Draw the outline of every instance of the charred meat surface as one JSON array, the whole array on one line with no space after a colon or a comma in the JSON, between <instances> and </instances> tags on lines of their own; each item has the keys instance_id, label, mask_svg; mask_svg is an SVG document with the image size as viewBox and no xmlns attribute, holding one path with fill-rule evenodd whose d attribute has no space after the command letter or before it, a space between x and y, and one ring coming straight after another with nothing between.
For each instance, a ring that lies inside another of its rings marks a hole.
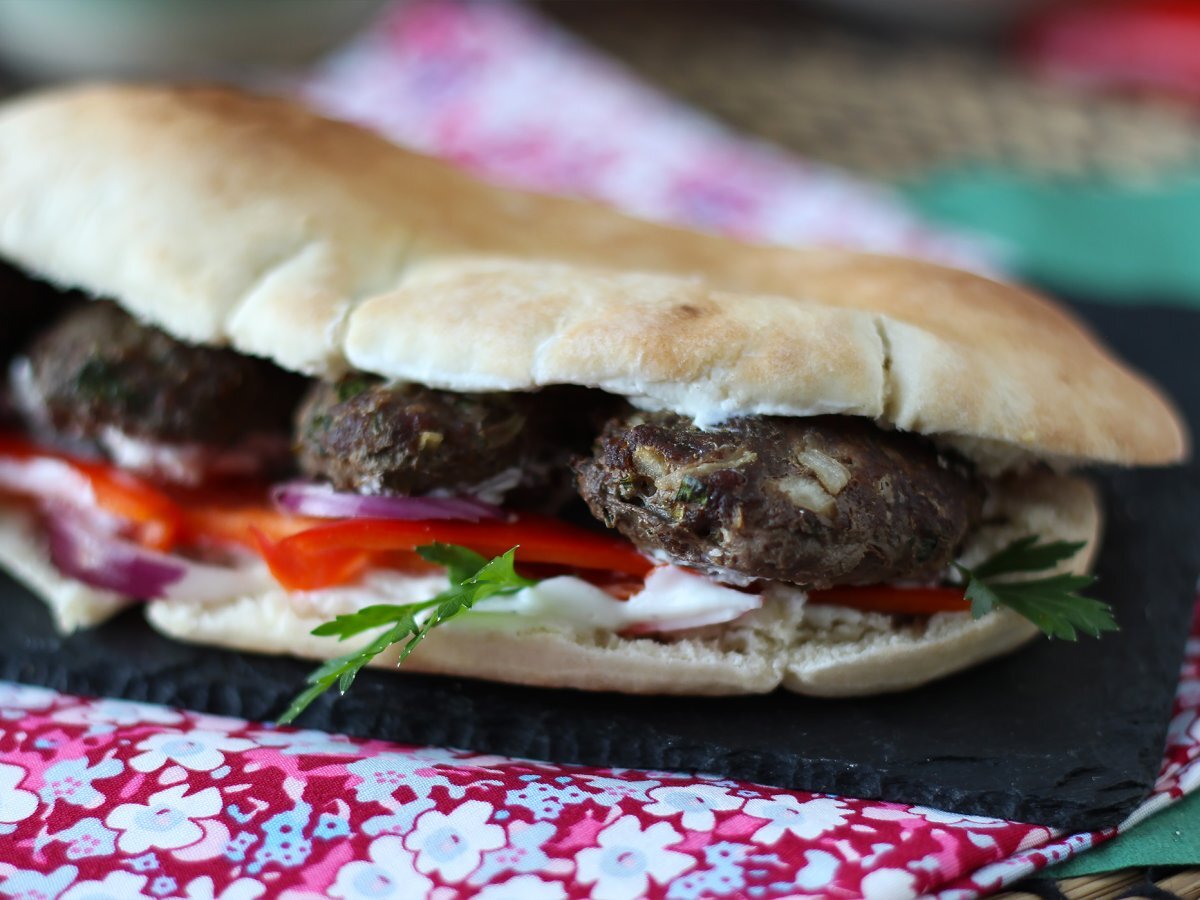
<instances>
[{"instance_id":1,"label":"charred meat surface","mask_svg":"<svg viewBox=\"0 0 1200 900\"><path fill-rule=\"evenodd\" d=\"M24 356L13 361L13 388L17 405L31 428L65 441L98 446L116 458L131 448L187 446L223 451L233 448L270 456L273 468L288 451L289 421L305 381L269 363L228 350L185 344L152 327L141 324L111 302L91 302L78 306L33 340ZM137 460L116 460L135 468Z\"/></svg>"},{"instance_id":2,"label":"charred meat surface","mask_svg":"<svg viewBox=\"0 0 1200 900\"><path fill-rule=\"evenodd\" d=\"M388 384L372 376L357 374L333 383L314 384L297 414L296 431L300 468L309 476L328 480L335 488L367 494L424 494L434 491L471 492L497 496L537 475L546 465L527 396L502 393L454 393L411 384Z\"/></svg>"},{"instance_id":3,"label":"charred meat surface","mask_svg":"<svg viewBox=\"0 0 1200 900\"><path fill-rule=\"evenodd\" d=\"M618 529L642 549L709 572L724 580L763 578L817 587L933 577L943 570L981 513L983 491L963 467L940 456L929 443L915 436L886 431L868 421L845 416L802 418L737 418L713 430L701 431L690 419L667 413L645 413L610 421L596 443L593 456L576 462L578 488L594 514L607 525Z\"/></svg>"}]
</instances>

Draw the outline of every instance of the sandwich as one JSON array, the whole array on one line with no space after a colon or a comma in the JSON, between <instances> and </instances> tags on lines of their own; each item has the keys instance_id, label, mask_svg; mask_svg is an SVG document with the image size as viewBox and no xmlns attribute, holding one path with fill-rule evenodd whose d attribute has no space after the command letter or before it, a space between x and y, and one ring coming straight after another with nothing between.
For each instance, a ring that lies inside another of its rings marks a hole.
<instances>
[{"instance_id":1,"label":"sandwich","mask_svg":"<svg viewBox=\"0 0 1200 900\"><path fill-rule=\"evenodd\" d=\"M1116 627L1106 606L1081 595L1101 535L1102 511L1081 467L1171 464L1187 456L1187 436L1168 399L1112 355L1070 313L1023 289L917 261L833 251L751 246L629 218L590 203L506 191L284 100L209 88L86 86L29 95L0 107L0 226L7 377L0 442L0 561L46 601L61 630L91 626L135 602L159 631L183 641L324 660L291 715L332 684L345 689L364 665L585 690L718 695L787 690L830 697L903 690L1011 651L1042 633L1071 638Z\"/></svg>"}]
</instances>

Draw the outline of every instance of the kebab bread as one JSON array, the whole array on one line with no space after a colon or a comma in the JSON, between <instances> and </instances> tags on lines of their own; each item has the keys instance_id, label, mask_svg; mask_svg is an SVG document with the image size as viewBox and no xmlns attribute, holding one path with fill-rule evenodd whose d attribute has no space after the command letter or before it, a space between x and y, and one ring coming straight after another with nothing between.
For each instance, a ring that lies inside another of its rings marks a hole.
<instances>
[{"instance_id":1,"label":"kebab bread","mask_svg":"<svg viewBox=\"0 0 1200 900\"><path fill-rule=\"evenodd\" d=\"M992 471L1034 458L1062 463L1168 464L1185 453L1184 429L1160 393L1103 349L1080 323L1045 299L1010 286L922 262L831 251L757 247L631 219L586 202L516 193L480 183L441 163L405 151L362 129L319 117L292 103L216 89L98 86L36 93L0 107L0 256L31 273L120 302L128 311L184 340L233 347L308 374L332 377L352 368L453 390L525 390L556 383L586 384L710 421L738 414L809 415L828 412L870 417L897 428L940 436Z\"/></svg>"},{"instance_id":2,"label":"kebab bread","mask_svg":"<svg viewBox=\"0 0 1200 900\"><path fill-rule=\"evenodd\" d=\"M531 390L550 384L583 384L713 423L735 415L852 414L925 435L968 456L985 474L1013 473L994 503L1008 505L1015 534L1096 541L1101 518L1087 485L1069 477L1026 474L1037 461L1062 469L1089 460L1127 465L1169 463L1187 454L1183 426L1156 389L1113 357L1068 313L1020 289L921 262L837 252L750 246L643 222L583 202L528 195L489 186L354 127L320 118L290 103L222 90L104 86L39 93L0 107L0 256L29 272L116 302L182 340L233 347L308 374L330 378L353 368L451 390ZM1009 649L1030 636L1033 627L1009 614L935 616L919 623L775 603L733 625L660 640L537 630L473 633L468 625L437 630L407 665L533 683L662 692L727 693L785 686L814 693L847 694L908 686ZM348 649L307 635L313 625L280 590L212 606L152 605L150 620L175 637L269 652L322 656ZM0 547L10 569L47 596L61 624L85 624L111 611L111 596L95 594L96 606L46 568L36 536L20 527ZM981 531L971 553L997 542Z\"/></svg>"}]
</instances>

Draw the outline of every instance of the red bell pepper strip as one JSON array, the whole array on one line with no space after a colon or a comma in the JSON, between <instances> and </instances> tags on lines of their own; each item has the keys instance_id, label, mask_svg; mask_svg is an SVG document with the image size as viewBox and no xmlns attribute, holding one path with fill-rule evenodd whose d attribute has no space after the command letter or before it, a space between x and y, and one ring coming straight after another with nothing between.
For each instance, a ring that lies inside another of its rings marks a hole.
<instances>
[{"instance_id":1,"label":"red bell pepper strip","mask_svg":"<svg viewBox=\"0 0 1200 900\"><path fill-rule=\"evenodd\" d=\"M222 543L232 543L256 550L262 549L259 535L275 542L324 523L329 520L300 516L275 510L259 490L258 496L206 498L199 496L183 505L189 538L192 542L210 540Z\"/></svg>"},{"instance_id":2,"label":"red bell pepper strip","mask_svg":"<svg viewBox=\"0 0 1200 900\"><path fill-rule=\"evenodd\" d=\"M274 543L261 539L259 548L277 580L288 589L311 590L355 578L370 561L362 555L391 551L410 551L426 543L441 542L461 545L490 558L519 545L518 557L522 562L559 564L582 569L609 571L642 578L654 565L627 541L584 530L552 519L525 515L512 522L342 520L320 525Z\"/></svg>"}]
</instances>

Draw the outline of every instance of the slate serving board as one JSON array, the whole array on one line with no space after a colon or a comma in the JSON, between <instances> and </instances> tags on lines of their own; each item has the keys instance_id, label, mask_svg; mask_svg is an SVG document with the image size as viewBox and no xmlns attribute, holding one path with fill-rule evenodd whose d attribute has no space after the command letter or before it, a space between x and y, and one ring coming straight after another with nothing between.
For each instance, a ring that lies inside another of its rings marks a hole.
<instances>
[{"instance_id":1,"label":"slate serving board","mask_svg":"<svg viewBox=\"0 0 1200 900\"><path fill-rule=\"evenodd\" d=\"M765 697L712 699L641 698L532 689L455 679L364 672L350 694L336 703L328 696L311 708L302 725L364 736L595 765L696 770L785 787L895 800L1082 830L1114 825L1144 797L1156 775L1200 568L1200 467L1132 473L1098 472L1109 515L1095 595L1115 605L1121 633L1073 644L1040 641L1014 655L937 684L905 694L850 701L814 700L780 692ZM135 610L95 631L62 639L55 635L39 602L7 580L0 579L5 626L0 632L0 677L72 692L129 698L257 719L277 716L300 685L311 664L287 659L248 656L171 643L149 629ZM1171 310L1127 312L1084 307L1121 350L1177 393L1195 428L1200 417L1200 386L1192 374L1192 344L1200 334L1200 314Z\"/></svg>"}]
</instances>

